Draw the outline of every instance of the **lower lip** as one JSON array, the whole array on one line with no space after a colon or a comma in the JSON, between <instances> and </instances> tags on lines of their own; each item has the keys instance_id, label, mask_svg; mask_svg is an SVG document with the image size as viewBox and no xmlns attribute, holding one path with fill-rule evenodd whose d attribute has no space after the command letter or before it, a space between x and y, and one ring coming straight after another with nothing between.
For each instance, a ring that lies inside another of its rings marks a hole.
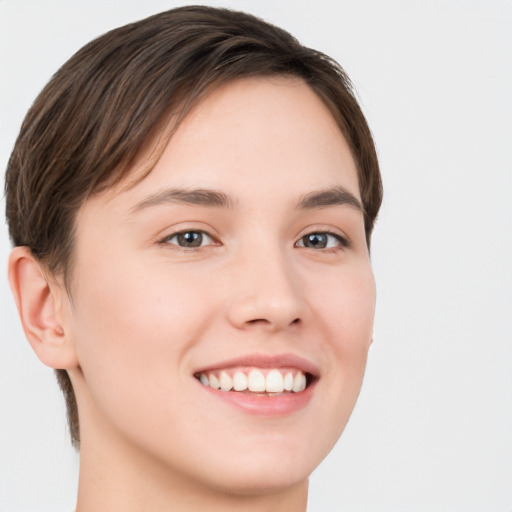
<instances>
[{"instance_id":1,"label":"lower lip","mask_svg":"<svg viewBox=\"0 0 512 512\"><path fill-rule=\"evenodd\" d=\"M249 414L268 416L285 416L303 408L308 404L312 397L314 388L316 383L312 382L304 391L297 393L292 392L274 396L253 394L233 391L224 391L218 390L199 384L204 390L213 396L225 401Z\"/></svg>"}]
</instances>

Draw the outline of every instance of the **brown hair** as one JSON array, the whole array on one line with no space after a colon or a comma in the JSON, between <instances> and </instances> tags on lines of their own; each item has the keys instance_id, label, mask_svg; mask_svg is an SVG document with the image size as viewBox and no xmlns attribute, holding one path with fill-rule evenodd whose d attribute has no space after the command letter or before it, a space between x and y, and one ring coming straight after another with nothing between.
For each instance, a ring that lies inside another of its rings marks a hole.
<instances>
[{"instance_id":1,"label":"brown hair","mask_svg":"<svg viewBox=\"0 0 512 512\"><path fill-rule=\"evenodd\" d=\"M382 198L382 188L377 157L371 133L353 92L351 82L343 70L334 60L319 52L303 46L287 32L246 13L202 6L190 6L170 10L111 31L87 44L60 68L40 94L26 116L9 161L6 176L6 212L11 240L15 246L27 246L54 276L61 276L67 284L71 270L75 219L77 211L88 197L121 181L144 146L156 136L171 116L176 116L177 124L207 92L231 80L241 77L279 75L300 77L319 95L334 116L350 147L357 166L360 193L365 213L365 229L368 244ZM65 395L72 442L76 447L79 443L78 411L71 382L66 370L57 370L58 381Z\"/></svg>"}]
</instances>

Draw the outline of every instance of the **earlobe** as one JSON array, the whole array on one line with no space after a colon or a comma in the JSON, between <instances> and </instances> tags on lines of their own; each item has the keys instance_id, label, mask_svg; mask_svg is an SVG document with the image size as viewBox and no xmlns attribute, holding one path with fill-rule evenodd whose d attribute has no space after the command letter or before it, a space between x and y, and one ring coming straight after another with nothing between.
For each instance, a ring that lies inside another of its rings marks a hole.
<instances>
[{"instance_id":1,"label":"earlobe","mask_svg":"<svg viewBox=\"0 0 512 512\"><path fill-rule=\"evenodd\" d=\"M63 307L67 298L65 290L55 282L50 282L46 275L40 262L35 258L27 247L15 247L11 252L8 265L8 274L10 284L25 334L37 356L45 365L57 369L67 369L77 366L77 359L73 344L65 325L66 317Z\"/></svg>"}]
</instances>

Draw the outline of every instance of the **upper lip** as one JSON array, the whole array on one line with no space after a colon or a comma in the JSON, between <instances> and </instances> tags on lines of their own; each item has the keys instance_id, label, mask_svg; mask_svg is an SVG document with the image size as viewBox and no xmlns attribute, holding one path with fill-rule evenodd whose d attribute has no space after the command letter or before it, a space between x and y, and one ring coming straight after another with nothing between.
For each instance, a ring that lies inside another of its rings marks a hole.
<instances>
[{"instance_id":1,"label":"upper lip","mask_svg":"<svg viewBox=\"0 0 512 512\"><path fill-rule=\"evenodd\" d=\"M296 368L315 377L319 376L320 372L319 368L312 362L300 356L290 353L286 354L274 355L256 353L241 356L227 360L221 361L198 369L193 373L198 374L221 369L225 369L242 366L248 366L260 368L274 368L289 367Z\"/></svg>"}]
</instances>

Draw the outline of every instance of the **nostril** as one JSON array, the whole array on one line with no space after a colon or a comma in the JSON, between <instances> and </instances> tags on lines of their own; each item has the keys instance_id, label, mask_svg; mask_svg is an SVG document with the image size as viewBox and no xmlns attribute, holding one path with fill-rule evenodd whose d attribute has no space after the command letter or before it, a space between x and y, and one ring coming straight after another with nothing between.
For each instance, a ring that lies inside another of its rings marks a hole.
<instances>
[{"instance_id":1,"label":"nostril","mask_svg":"<svg viewBox=\"0 0 512 512\"><path fill-rule=\"evenodd\" d=\"M246 322L247 325L256 326L261 324L262 325L271 325L272 323L271 321L265 318L259 318L257 319L253 319ZM295 319L291 321L289 325L291 326L298 325L302 322L300 318L295 318Z\"/></svg>"},{"instance_id":2,"label":"nostril","mask_svg":"<svg viewBox=\"0 0 512 512\"><path fill-rule=\"evenodd\" d=\"M247 324L252 325L256 325L261 323L264 324L268 324L270 323L269 320L262 318L260 319L254 319L247 321Z\"/></svg>"}]
</instances>

